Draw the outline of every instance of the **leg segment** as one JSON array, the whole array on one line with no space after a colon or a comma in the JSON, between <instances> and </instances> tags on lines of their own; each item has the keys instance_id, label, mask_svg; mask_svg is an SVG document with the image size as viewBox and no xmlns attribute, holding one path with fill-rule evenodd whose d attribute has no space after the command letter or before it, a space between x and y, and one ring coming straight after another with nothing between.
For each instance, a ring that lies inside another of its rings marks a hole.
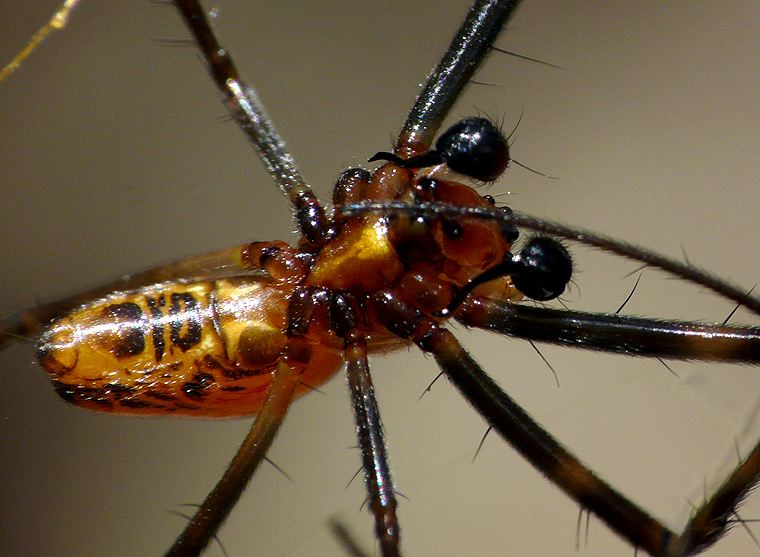
<instances>
[{"instance_id":1,"label":"leg segment","mask_svg":"<svg viewBox=\"0 0 760 557\"><path fill-rule=\"evenodd\" d=\"M692 360L749 363L760 364L760 328L659 320L535 307L486 298L471 298L463 304L455 314L457 320L469 327L476 327L511 336L579 348L639 356Z\"/></svg>"},{"instance_id":2,"label":"leg segment","mask_svg":"<svg viewBox=\"0 0 760 557\"><path fill-rule=\"evenodd\" d=\"M442 370L487 422L494 427L507 442L527 459L538 470L587 510L594 513L610 527L636 547L640 547L652 555L664 555L664 549L676 535L635 504L598 477L537 423L487 375L459 344L450 332L434 325L425 336L416 342L426 352L432 353Z\"/></svg>"},{"instance_id":3,"label":"leg segment","mask_svg":"<svg viewBox=\"0 0 760 557\"><path fill-rule=\"evenodd\" d=\"M505 23L519 4L519 0L479 0L474 4L440 62L429 76L405 122L395 149L395 154L405 158L428 150L441 123L475 72L501 31Z\"/></svg>"},{"instance_id":4,"label":"leg segment","mask_svg":"<svg viewBox=\"0 0 760 557\"><path fill-rule=\"evenodd\" d=\"M273 441L285 416L304 368L294 357L290 359L286 356L278 364L271 383L268 397L248 434L222 477L198 509L185 529L165 555L174 557L198 555L213 537L239 498Z\"/></svg>"},{"instance_id":5,"label":"leg segment","mask_svg":"<svg viewBox=\"0 0 760 557\"><path fill-rule=\"evenodd\" d=\"M451 333L406 304L392 291L373 295L371 302L380 321L396 335L413 341L424 351L432 354L443 371L487 422L537 469L586 509L592 512L633 545L653 555L664 555L675 534L650 515L598 477L529 416L519 405L498 387L459 344Z\"/></svg>"},{"instance_id":6,"label":"leg segment","mask_svg":"<svg viewBox=\"0 0 760 557\"><path fill-rule=\"evenodd\" d=\"M205 11L197 0L176 0L176 5L208 64L212 78L224 96L229 110L243 131L249 138L273 179L290 199L302 234L311 243L320 245L326 240L328 233L327 219L324 211L310 187L306 184L284 142L274 127L258 97L255 90L240 79L237 68L229 54L218 42L208 22Z\"/></svg>"},{"instance_id":7,"label":"leg segment","mask_svg":"<svg viewBox=\"0 0 760 557\"><path fill-rule=\"evenodd\" d=\"M369 371L366 342L361 336L352 333L347 336L345 353L348 382L354 414L369 500L369 507L375 517L376 533L383 557L399 556L399 545L400 531L396 511L397 504L387 456L380 416Z\"/></svg>"},{"instance_id":8,"label":"leg segment","mask_svg":"<svg viewBox=\"0 0 760 557\"><path fill-rule=\"evenodd\" d=\"M739 504L760 479L760 444L758 444L716 491L695 511L682 533L676 535L593 473L552 437L490 379L447 330L433 325L426 335L417 342L421 348L433 354L440 366L461 392L487 421L517 450L540 471L586 509L592 512L623 537L652 555L674 557L696 554L716 542L727 530Z\"/></svg>"},{"instance_id":9,"label":"leg segment","mask_svg":"<svg viewBox=\"0 0 760 557\"><path fill-rule=\"evenodd\" d=\"M747 495L757 484L760 479L760 441L749 454L723 482L716 491L697 508L681 534L672 540L665 554L669 556L676 556L697 554L719 540L730 528L732 519L737 518L736 509Z\"/></svg>"}]
</instances>

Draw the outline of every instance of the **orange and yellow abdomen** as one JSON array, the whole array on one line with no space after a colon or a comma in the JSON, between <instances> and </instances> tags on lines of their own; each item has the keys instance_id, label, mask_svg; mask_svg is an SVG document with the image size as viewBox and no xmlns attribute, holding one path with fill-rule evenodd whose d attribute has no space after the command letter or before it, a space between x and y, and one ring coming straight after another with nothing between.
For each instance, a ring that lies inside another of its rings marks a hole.
<instances>
[{"instance_id":1,"label":"orange and yellow abdomen","mask_svg":"<svg viewBox=\"0 0 760 557\"><path fill-rule=\"evenodd\" d=\"M79 308L53 322L41 338L38 350L39 361L51 374L58 393L72 403L95 410L118 413L226 417L255 414L265 399L275 365L287 345L285 326L289 292L267 282L249 277L194 282L172 281L129 292L119 292ZM303 383L313 387L323 383L337 371L342 362L341 348L327 337L313 340ZM307 387L300 387L299 394L307 391Z\"/></svg>"}]
</instances>

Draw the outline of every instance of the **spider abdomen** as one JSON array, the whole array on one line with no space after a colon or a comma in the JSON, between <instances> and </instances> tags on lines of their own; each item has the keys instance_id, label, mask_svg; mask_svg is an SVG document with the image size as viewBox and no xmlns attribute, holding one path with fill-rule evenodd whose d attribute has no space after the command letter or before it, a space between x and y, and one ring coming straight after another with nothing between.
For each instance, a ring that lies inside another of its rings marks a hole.
<instances>
[{"instance_id":1,"label":"spider abdomen","mask_svg":"<svg viewBox=\"0 0 760 557\"><path fill-rule=\"evenodd\" d=\"M256 414L267 395L275 365L287 347L288 340L284 332L289 292L280 285L249 278L202 281L171 281L128 292L119 292L81 307L54 321L42 335L38 347L38 359L51 375L57 391L65 400L90 409L115 413L225 417ZM312 387L322 384L338 370L342 361L341 348L326 335L310 343L310 354L303 381ZM303 386L299 395L309 391Z\"/></svg>"}]
</instances>

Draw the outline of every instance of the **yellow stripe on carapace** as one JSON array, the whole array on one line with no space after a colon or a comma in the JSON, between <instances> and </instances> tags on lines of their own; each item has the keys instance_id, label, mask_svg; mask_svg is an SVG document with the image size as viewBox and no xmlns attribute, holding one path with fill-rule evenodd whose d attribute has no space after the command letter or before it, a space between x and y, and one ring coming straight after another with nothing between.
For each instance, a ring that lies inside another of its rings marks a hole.
<instances>
[{"instance_id":1,"label":"yellow stripe on carapace","mask_svg":"<svg viewBox=\"0 0 760 557\"><path fill-rule=\"evenodd\" d=\"M324 250L320 254L311 270L306 284L340 290L352 290L356 292L371 292L390 283L404 271L403 267L388 236L388 229L386 219L380 217L370 216L358 220L342 231L340 236Z\"/></svg>"}]
</instances>

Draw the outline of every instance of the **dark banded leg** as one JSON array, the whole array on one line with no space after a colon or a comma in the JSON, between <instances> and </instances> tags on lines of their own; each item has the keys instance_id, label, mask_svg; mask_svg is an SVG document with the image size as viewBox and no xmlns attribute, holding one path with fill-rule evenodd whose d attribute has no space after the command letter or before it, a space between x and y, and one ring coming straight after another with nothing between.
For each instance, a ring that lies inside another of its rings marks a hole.
<instances>
[{"instance_id":1,"label":"dark banded leg","mask_svg":"<svg viewBox=\"0 0 760 557\"><path fill-rule=\"evenodd\" d=\"M288 409L304 368L302 363L293 364L283 357L277 364L267 398L245 439L219 481L200 506L186 527L165 555L173 557L198 555L207 545L236 503L258 466L264 458L276 435Z\"/></svg>"},{"instance_id":2,"label":"dark banded leg","mask_svg":"<svg viewBox=\"0 0 760 557\"><path fill-rule=\"evenodd\" d=\"M513 14L515 9L519 4L519 0L477 0L471 9L441 60L427 79L412 108L404 124L395 149L395 154L405 158L428 150L440 125L477 69L501 31L505 23Z\"/></svg>"},{"instance_id":3,"label":"dark banded leg","mask_svg":"<svg viewBox=\"0 0 760 557\"><path fill-rule=\"evenodd\" d=\"M663 555L675 534L646 512L598 477L529 416L521 407L498 387L459 344L451 333L403 302L391 291L374 294L371 301L379 320L396 335L414 342L424 351L432 354L443 371L481 415L503 438L538 470L587 510L593 513L629 542L653 555Z\"/></svg>"},{"instance_id":4,"label":"dark banded leg","mask_svg":"<svg viewBox=\"0 0 760 557\"><path fill-rule=\"evenodd\" d=\"M455 314L457 320L469 327L475 327L515 337L592 350L639 356L692 360L760 364L760 328L720 325L706 323L671 321L535 307L486 298L469 298Z\"/></svg>"},{"instance_id":5,"label":"dark banded leg","mask_svg":"<svg viewBox=\"0 0 760 557\"><path fill-rule=\"evenodd\" d=\"M665 554L675 556L696 554L718 541L723 536L738 517L736 510L746 496L757 484L760 479L760 441L752 450L723 482L713 494L694 510L690 519L681 534L672 540Z\"/></svg>"},{"instance_id":6,"label":"dark banded leg","mask_svg":"<svg viewBox=\"0 0 760 557\"><path fill-rule=\"evenodd\" d=\"M505 439L540 471L582 506L603 520L606 524L636 547L656 556L683 556L696 554L716 542L726 531L735 517L735 509L760 479L760 442L712 495L692 513L692 517L680 535L676 535L651 516L595 475L553 438L493 382L447 330L433 325L425 336L416 343L423 349L431 353L450 379L478 411Z\"/></svg>"},{"instance_id":7,"label":"dark banded leg","mask_svg":"<svg viewBox=\"0 0 760 557\"><path fill-rule=\"evenodd\" d=\"M211 76L225 98L228 109L250 140L274 180L290 199L302 234L311 244L320 245L326 240L328 233L327 219L324 211L310 187L306 184L284 142L274 127L254 89L241 80L234 62L229 54L218 42L209 24L205 11L197 0L175 0L176 5L208 64Z\"/></svg>"},{"instance_id":8,"label":"dark banded leg","mask_svg":"<svg viewBox=\"0 0 760 557\"><path fill-rule=\"evenodd\" d=\"M448 330L431 323L426 333L415 341L421 349L432 354L446 375L489 424L515 449L539 471L587 510L593 513L634 546L652 555L664 555L675 534L638 506L598 477L536 422L488 376L460 345Z\"/></svg>"},{"instance_id":9,"label":"dark banded leg","mask_svg":"<svg viewBox=\"0 0 760 557\"><path fill-rule=\"evenodd\" d=\"M387 456L380 416L369 371L366 342L364 338L354 333L349 333L346 337L345 355L348 383L354 415L369 501L369 507L375 518L376 534L383 557L392 557L400 555L399 550L400 531L396 511L397 504Z\"/></svg>"}]
</instances>

